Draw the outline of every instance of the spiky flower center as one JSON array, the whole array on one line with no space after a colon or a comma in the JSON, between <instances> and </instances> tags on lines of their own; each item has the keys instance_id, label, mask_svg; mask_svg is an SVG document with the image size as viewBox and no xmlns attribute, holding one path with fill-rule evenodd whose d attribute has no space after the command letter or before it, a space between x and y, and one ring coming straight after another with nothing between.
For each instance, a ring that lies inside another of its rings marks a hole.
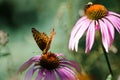
<instances>
[{"instance_id":1,"label":"spiky flower center","mask_svg":"<svg viewBox=\"0 0 120 80\"><path fill-rule=\"evenodd\" d=\"M58 57L54 54L50 52L47 53L42 55L41 60L40 58L40 63L39 63L42 67L48 69L46 70L51 70L57 68L59 65L59 61Z\"/></svg>"},{"instance_id":2,"label":"spiky flower center","mask_svg":"<svg viewBox=\"0 0 120 80\"><path fill-rule=\"evenodd\" d=\"M93 20L97 20L102 18L107 15L108 11L107 10L103 5L97 4L91 4L93 5L89 5L89 6L85 11L86 16L90 19Z\"/></svg>"}]
</instances>

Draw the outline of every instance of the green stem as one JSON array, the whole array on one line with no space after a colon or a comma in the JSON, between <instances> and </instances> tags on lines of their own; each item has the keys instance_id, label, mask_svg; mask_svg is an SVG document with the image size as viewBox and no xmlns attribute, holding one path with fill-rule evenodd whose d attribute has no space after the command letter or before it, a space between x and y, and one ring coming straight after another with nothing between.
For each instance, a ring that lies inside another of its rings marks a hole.
<instances>
[{"instance_id":1,"label":"green stem","mask_svg":"<svg viewBox=\"0 0 120 80\"><path fill-rule=\"evenodd\" d=\"M107 64L110 74L113 76L113 74L109 60L107 54L108 54L105 49L103 45L102 44L102 48L104 52L104 54Z\"/></svg>"}]
</instances>

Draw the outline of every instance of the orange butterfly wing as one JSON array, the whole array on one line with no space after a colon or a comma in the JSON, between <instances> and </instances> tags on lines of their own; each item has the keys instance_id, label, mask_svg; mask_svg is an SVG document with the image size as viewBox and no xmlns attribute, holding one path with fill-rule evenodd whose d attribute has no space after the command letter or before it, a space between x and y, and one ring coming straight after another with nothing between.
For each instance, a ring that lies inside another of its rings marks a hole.
<instances>
[{"instance_id":1,"label":"orange butterfly wing","mask_svg":"<svg viewBox=\"0 0 120 80\"><path fill-rule=\"evenodd\" d=\"M54 29L54 27L52 30L50 34L50 37L48 37L43 31L42 33L38 31L34 28L32 28L32 30L33 36L36 42L39 47L43 52L43 54L47 53L48 49L49 51L50 45L55 34Z\"/></svg>"},{"instance_id":2,"label":"orange butterfly wing","mask_svg":"<svg viewBox=\"0 0 120 80\"><path fill-rule=\"evenodd\" d=\"M35 40L37 44L42 51L44 51L44 48L45 50L49 41L49 37L43 32L42 33L38 31L34 28L32 28L32 33Z\"/></svg>"}]
</instances>

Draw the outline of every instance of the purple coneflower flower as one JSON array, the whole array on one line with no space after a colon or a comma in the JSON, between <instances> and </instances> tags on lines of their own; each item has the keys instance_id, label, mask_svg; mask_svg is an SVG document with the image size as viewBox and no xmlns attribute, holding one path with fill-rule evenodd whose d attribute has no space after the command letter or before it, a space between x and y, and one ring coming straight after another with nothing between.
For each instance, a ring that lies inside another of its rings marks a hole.
<instances>
[{"instance_id":1,"label":"purple coneflower flower","mask_svg":"<svg viewBox=\"0 0 120 80\"><path fill-rule=\"evenodd\" d=\"M75 70L80 71L79 68L78 64L76 62L69 60L65 59L64 55L62 54L56 54L49 52L46 54L44 54L40 56L40 55L33 57L26 62L20 67L19 72L23 72L25 70L29 67L30 67L26 74L25 79L26 80L32 80L32 77L34 73L35 72L37 71L38 73L36 79L37 80L57 80L57 75L59 78L59 80L78 80L76 75Z\"/></svg>"},{"instance_id":2,"label":"purple coneflower flower","mask_svg":"<svg viewBox=\"0 0 120 80\"><path fill-rule=\"evenodd\" d=\"M33 36L36 42L39 47L43 52L42 51L42 55L38 55L34 57L33 57L26 62L20 67L19 72L21 72L25 71L28 67L29 69L26 74L25 79L26 80L32 80L32 77L35 72L38 72L37 76L35 80L57 80L58 76L59 78L59 80L78 80L77 75L76 77L76 72L80 71L79 66L75 61L69 60L66 59L63 54L55 54L51 52L48 52L48 51L50 47L50 45L55 33L53 28L49 38L44 32L42 33L38 31L34 28L32 28L32 30Z\"/></svg>"},{"instance_id":3,"label":"purple coneflower flower","mask_svg":"<svg viewBox=\"0 0 120 80\"><path fill-rule=\"evenodd\" d=\"M114 38L114 27L120 34L120 15L114 12L108 11L103 5L97 4L93 4L90 2L89 4L88 2L87 8L85 10L85 16L81 17L77 22L73 28L71 34L69 42L69 49L74 50L75 48L75 51L78 51L78 44L79 40L87 30L86 37L86 48L85 53L88 53L91 49L93 45L95 36L95 31L99 30L101 34L102 38L102 43L107 53L109 48L113 42Z\"/></svg>"}]
</instances>

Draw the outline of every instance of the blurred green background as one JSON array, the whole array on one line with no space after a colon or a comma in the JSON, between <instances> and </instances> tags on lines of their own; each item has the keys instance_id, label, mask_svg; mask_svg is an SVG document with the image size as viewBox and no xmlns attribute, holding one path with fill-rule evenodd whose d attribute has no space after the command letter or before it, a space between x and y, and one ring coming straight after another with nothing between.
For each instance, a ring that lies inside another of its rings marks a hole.
<instances>
[{"instance_id":1,"label":"blurred green background","mask_svg":"<svg viewBox=\"0 0 120 80\"><path fill-rule=\"evenodd\" d=\"M74 25L79 18L83 15L84 15L84 5L91 1L89 0L0 0L0 30L5 32L9 35L5 39L9 40L5 45L1 44L0 47L0 80L23 80L24 75L25 73L21 75L16 75L16 73L20 66L26 61L33 56L41 54L41 50L38 47L34 40L32 35L31 28L35 28L41 32L45 32L49 35L50 32L54 27L56 34L51 45L50 51L56 53L64 53L68 59L74 60L78 62L79 63L82 70L83 71L87 74L88 74L95 78L89 80L105 80L106 78L109 74L108 68L104 58L103 52L101 48L101 44L99 42L100 37L96 39L93 47L91 52L89 54L85 54L84 52L85 48L85 36L80 40L79 45L79 51L76 53L68 49L68 44L71 30ZM108 55L114 75L114 80L117 80L118 75L120 75L120 45L120 36L118 32L116 30L115 39L115 40L112 47L111 46L110 52ZM99 3L104 5L108 10L113 11L117 13L120 13L120 5L119 0L90 0L94 3Z\"/></svg>"}]
</instances>

